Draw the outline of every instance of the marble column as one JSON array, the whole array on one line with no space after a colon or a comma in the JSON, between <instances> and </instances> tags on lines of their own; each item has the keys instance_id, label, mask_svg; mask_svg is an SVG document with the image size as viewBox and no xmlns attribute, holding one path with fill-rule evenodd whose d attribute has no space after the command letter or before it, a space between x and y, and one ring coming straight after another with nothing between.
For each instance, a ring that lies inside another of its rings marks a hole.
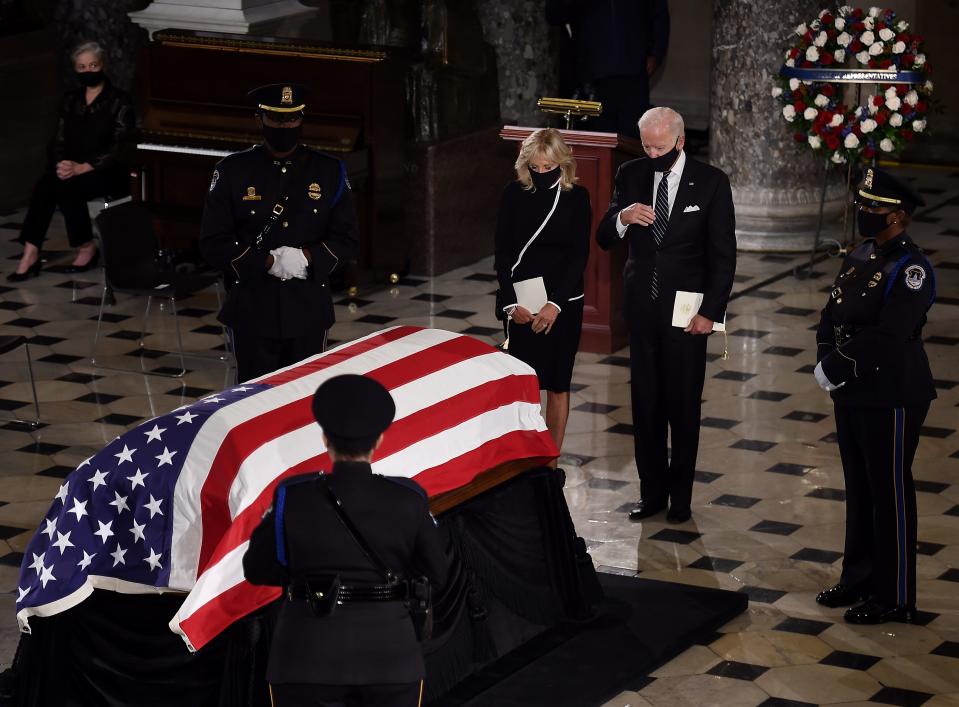
<instances>
[{"instance_id":1,"label":"marble column","mask_svg":"<svg viewBox=\"0 0 959 707\"><path fill-rule=\"evenodd\" d=\"M818 216L826 162L795 142L781 117L779 102L771 96L772 79L782 65L784 52L794 35L796 25L816 18L823 5L822 0L713 0L714 35L710 122L710 162L729 174L736 209L737 237L740 250L793 251L811 248ZM826 196L823 233L834 237L845 197L845 165L831 168Z\"/></svg>"},{"instance_id":2,"label":"marble column","mask_svg":"<svg viewBox=\"0 0 959 707\"><path fill-rule=\"evenodd\" d=\"M129 13L131 19L149 31L151 36L157 30L173 28L201 31L254 34L258 29L298 15L313 13L314 9L303 5L297 0L155 0L143 10Z\"/></svg>"}]
</instances>

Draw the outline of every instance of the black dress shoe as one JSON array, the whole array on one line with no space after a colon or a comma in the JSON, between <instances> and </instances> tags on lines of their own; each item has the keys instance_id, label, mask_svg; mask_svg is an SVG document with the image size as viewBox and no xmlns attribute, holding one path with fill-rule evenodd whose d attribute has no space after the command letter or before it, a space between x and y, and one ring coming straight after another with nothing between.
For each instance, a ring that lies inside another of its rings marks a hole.
<instances>
[{"instance_id":1,"label":"black dress shoe","mask_svg":"<svg viewBox=\"0 0 959 707\"><path fill-rule=\"evenodd\" d=\"M668 522L674 524L681 524L691 519L691 511L689 507L684 508L670 507L666 517Z\"/></svg>"},{"instance_id":2,"label":"black dress shoe","mask_svg":"<svg viewBox=\"0 0 959 707\"><path fill-rule=\"evenodd\" d=\"M99 250L97 250L88 262L84 265L69 265L62 268L61 272L67 274L79 274L94 269L99 264Z\"/></svg>"},{"instance_id":3,"label":"black dress shoe","mask_svg":"<svg viewBox=\"0 0 959 707\"><path fill-rule=\"evenodd\" d=\"M870 625L888 622L915 623L916 619L916 610L914 606L890 606L884 605L874 600L868 600L862 604L848 609L844 615L844 620L849 623Z\"/></svg>"},{"instance_id":4,"label":"black dress shoe","mask_svg":"<svg viewBox=\"0 0 959 707\"><path fill-rule=\"evenodd\" d=\"M866 593L857 587L846 585L840 583L819 593L816 598L816 603L830 608L834 608L853 605L866 599Z\"/></svg>"},{"instance_id":5,"label":"black dress shoe","mask_svg":"<svg viewBox=\"0 0 959 707\"><path fill-rule=\"evenodd\" d=\"M8 275L8 281L13 283L22 282L32 277L36 277L40 274L41 266L41 262L39 258L24 272L20 273L15 272Z\"/></svg>"},{"instance_id":6,"label":"black dress shoe","mask_svg":"<svg viewBox=\"0 0 959 707\"><path fill-rule=\"evenodd\" d=\"M634 522L642 520L652 516L666 509L666 502L662 501L658 503L652 503L645 500L640 500L634 508L629 512L628 516L629 520Z\"/></svg>"}]
</instances>

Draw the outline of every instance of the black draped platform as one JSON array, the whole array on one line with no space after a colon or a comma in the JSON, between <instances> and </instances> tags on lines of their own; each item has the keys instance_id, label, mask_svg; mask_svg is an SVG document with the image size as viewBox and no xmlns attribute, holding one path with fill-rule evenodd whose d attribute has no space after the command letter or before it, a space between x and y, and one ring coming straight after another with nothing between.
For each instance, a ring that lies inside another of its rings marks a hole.
<instances>
[{"instance_id":1,"label":"black draped platform","mask_svg":"<svg viewBox=\"0 0 959 707\"><path fill-rule=\"evenodd\" d=\"M614 683L642 675L642 669L668 657L695 640L696 630L712 629L745 608L745 597L723 603L713 596L685 594L669 583L623 584L619 578L603 578L612 584L606 600L582 540L576 537L564 497L562 471L534 468L443 513L438 520L446 536L452 569L448 585L434 597L434 638L425 644L427 704L488 704L502 681L504 692L494 699L496 704L521 704L528 690L554 670L592 671L593 658L627 675L608 676ZM167 625L183 598L172 595L125 595L99 591L74 609L53 617L31 619L33 634L22 639L15 663L15 705L88 706L267 707L270 703L263 676L272 623L272 606L238 622L194 655L190 653ZM645 622L636 611L644 606L660 619L649 629L661 633L669 624L685 626L669 643L654 639L657 650L642 649L645 661L611 660L614 655L636 655L616 643L641 645ZM550 679L559 697L568 688ZM686 617L676 624L667 618L671 615ZM616 687L607 680L604 691Z\"/></svg>"}]
</instances>

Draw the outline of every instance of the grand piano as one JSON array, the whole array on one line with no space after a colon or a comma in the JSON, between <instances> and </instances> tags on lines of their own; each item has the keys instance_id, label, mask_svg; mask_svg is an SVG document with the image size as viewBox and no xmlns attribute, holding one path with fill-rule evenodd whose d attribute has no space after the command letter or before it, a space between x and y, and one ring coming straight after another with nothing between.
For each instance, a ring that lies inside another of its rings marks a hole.
<instances>
[{"instance_id":1,"label":"grand piano","mask_svg":"<svg viewBox=\"0 0 959 707\"><path fill-rule=\"evenodd\" d=\"M390 273L407 271L410 254L403 211L406 155L411 129L404 96L409 59L404 49L358 49L304 39L291 40L166 29L154 34L141 59L139 92L142 127L132 137L126 149L134 197L149 202L154 212L161 244L170 251L195 256L204 199L215 163L222 157L260 141L259 129L245 92L258 85L287 81L303 83L310 88L302 142L337 156L345 162L357 203L360 249L356 265L346 276L352 283L363 277L381 280Z\"/></svg>"}]
</instances>

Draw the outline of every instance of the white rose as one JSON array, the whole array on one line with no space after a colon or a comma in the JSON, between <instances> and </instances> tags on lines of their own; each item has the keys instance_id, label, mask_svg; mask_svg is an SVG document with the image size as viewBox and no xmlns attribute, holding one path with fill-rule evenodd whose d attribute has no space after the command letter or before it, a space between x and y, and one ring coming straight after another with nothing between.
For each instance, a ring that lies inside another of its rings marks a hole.
<instances>
[{"instance_id":1,"label":"white rose","mask_svg":"<svg viewBox=\"0 0 959 707\"><path fill-rule=\"evenodd\" d=\"M885 104L888 109L892 111L897 111L901 106L901 100L896 94L891 96L887 96L886 99Z\"/></svg>"},{"instance_id":2,"label":"white rose","mask_svg":"<svg viewBox=\"0 0 959 707\"><path fill-rule=\"evenodd\" d=\"M892 39L896 35L893 31L888 28L884 28L879 31L879 36L883 41L887 42Z\"/></svg>"},{"instance_id":3,"label":"white rose","mask_svg":"<svg viewBox=\"0 0 959 707\"><path fill-rule=\"evenodd\" d=\"M796 114L795 108L791 105L785 105L782 110L783 115L787 121L791 122L794 121Z\"/></svg>"},{"instance_id":4,"label":"white rose","mask_svg":"<svg viewBox=\"0 0 959 707\"><path fill-rule=\"evenodd\" d=\"M803 114L804 119L812 121L811 120L815 119L816 115L818 114L818 110L812 107L807 107Z\"/></svg>"},{"instance_id":5,"label":"white rose","mask_svg":"<svg viewBox=\"0 0 959 707\"><path fill-rule=\"evenodd\" d=\"M801 36L805 35L808 29L805 23L803 23L796 27L795 32L797 35Z\"/></svg>"},{"instance_id":6,"label":"white rose","mask_svg":"<svg viewBox=\"0 0 959 707\"><path fill-rule=\"evenodd\" d=\"M860 40L863 44L867 46L872 45L875 41L875 37L872 31L865 31L860 35Z\"/></svg>"},{"instance_id":7,"label":"white rose","mask_svg":"<svg viewBox=\"0 0 959 707\"><path fill-rule=\"evenodd\" d=\"M893 44L892 51L895 54L900 54L904 52L906 47L905 43L902 41L898 41Z\"/></svg>"},{"instance_id":8,"label":"white rose","mask_svg":"<svg viewBox=\"0 0 959 707\"><path fill-rule=\"evenodd\" d=\"M896 127L900 127L903 123L903 117L900 113L896 112L890 116L889 121L889 126Z\"/></svg>"},{"instance_id":9,"label":"white rose","mask_svg":"<svg viewBox=\"0 0 959 707\"><path fill-rule=\"evenodd\" d=\"M819 57L819 52L816 46L809 46L806 51L805 55L807 60L811 62L818 61Z\"/></svg>"},{"instance_id":10,"label":"white rose","mask_svg":"<svg viewBox=\"0 0 959 707\"><path fill-rule=\"evenodd\" d=\"M926 126L926 120L914 120L912 124L912 129L916 132L922 132Z\"/></svg>"},{"instance_id":11,"label":"white rose","mask_svg":"<svg viewBox=\"0 0 959 707\"><path fill-rule=\"evenodd\" d=\"M924 54L920 53L915 56L914 61L914 67L920 67L926 62L926 58Z\"/></svg>"},{"instance_id":12,"label":"white rose","mask_svg":"<svg viewBox=\"0 0 959 707\"><path fill-rule=\"evenodd\" d=\"M790 78L789 83L790 90L795 91L799 88L800 84L799 80L795 78Z\"/></svg>"},{"instance_id":13,"label":"white rose","mask_svg":"<svg viewBox=\"0 0 959 707\"><path fill-rule=\"evenodd\" d=\"M918 95L915 90L911 90L907 92L904 98L904 101L911 106L915 106L918 101Z\"/></svg>"},{"instance_id":14,"label":"white rose","mask_svg":"<svg viewBox=\"0 0 959 707\"><path fill-rule=\"evenodd\" d=\"M824 107L828 105L829 101L828 97L822 94L818 94L814 100L814 104L820 108Z\"/></svg>"},{"instance_id":15,"label":"white rose","mask_svg":"<svg viewBox=\"0 0 959 707\"><path fill-rule=\"evenodd\" d=\"M894 149L894 145L892 141L888 138L884 138L879 144L880 149L885 152L892 152Z\"/></svg>"},{"instance_id":16,"label":"white rose","mask_svg":"<svg viewBox=\"0 0 959 707\"><path fill-rule=\"evenodd\" d=\"M842 63L845 61L845 57L846 53L844 49L837 49L834 53L834 58L837 63Z\"/></svg>"},{"instance_id":17,"label":"white rose","mask_svg":"<svg viewBox=\"0 0 959 707\"><path fill-rule=\"evenodd\" d=\"M791 58L790 58L785 61L785 65L790 67L794 67L795 65L795 60Z\"/></svg>"},{"instance_id":18,"label":"white rose","mask_svg":"<svg viewBox=\"0 0 959 707\"><path fill-rule=\"evenodd\" d=\"M846 158L838 152L834 152L830 158L832 162L838 164L842 164L846 162Z\"/></svg>"},{"instance_id":19,"label":"white rose","mask_svg":"<svg viewBox=\"0 0 959 707\"><path fill-rule=\"evenodd\" d=\"M837 112L833 116L829 124L830 127L838 127L843 121L843 116Z\"/></svg>"},{"instance_id":20,"label":"white rose","mask_svg":"<svg viewBox=\"0 0 959 707\"><path fill-rule=\"evenodd\" d=\"M856 54L856 59L862 64L868 64L870 57L869 53L866 51L862 51Z\"/></svg>"},{"instance_id":21,"label":"white rose","mask_svg":"<svg viewBox=\"0 0 959 707\"><path fill-rule=\"evenodd\" d=\"M848 149L853 149L859 146L859 140L855 133L851 132L846 135L844 142L844 146Z\"/></svg>"},{"instance_id":22,"label":"white rose","mask_svg":"<svg viewBox=\"0 0 959 707\"><path fill-rule=\"evenodd\" d=\"M869 48L868 53L873 56L876 56L883 53L884 49L884 45L878 42L873 44Z\"/></svg>"},{"instance_id":23,"label":"white rose","mask_svg":"<svg viewBox=\"0 0 959 707\"><path fill-rule=\"evenodd\" d=\"M869 10L868 14L870 18L878 17L881 11L881 8L875 6L871 6Z\"/></svg>"},{"instance_id":24,"label":"white rose","mask_svg":"<svg viewBox=\"0 0 959 707\"><path fill-rule=\"evenodd\" d=\"M824 31L820 31L816 38L814 40L814 44L818 47L823 47L826 43L828 39L828 34Z\"/></svg>"},{"instance_id":25,"label":"white rose","mask_svg":"<svg viewBox=\"0 0 959 707\"><path fill-rule=\"evenodd\" d=\"M809 135L808 138L808 142L810 146L814 149L819 149L821 145L821 138L816 135Z\"/></svg>"},{"instance_id":26,"label":"white rose","mask_svg":"<svg viewBox=\"0 0 959 707\"><path fill-rule=\"evenodd\" d=\"M865 134L873 131L877 126L876 120L870 119L866 119L860 122L861 131Z\"/></svg>"},{"instance_id":27,"label":"white rose","mask_svg":"<svg viewBox=\"0 0 959 707\"><path fill-rule=\"evenodd\" d=\"M842 17L835 19L834 25L837 30L840 31L844 30L845 26L845 21Z\"/></svg>"},{"instance_id":28,"label":"white rose","mask_svg":"<svg viewBox=\"0 0 959 707\"><path fill-rule=\"evenodd\" d=\"M931 80L927 80L924 84L923 88L926 92L931 94L933 91L934 85L932 81Z\"/></svg>"},{"instance_id":29,"label":"white rose","mask_svg":"<svg viewBox=\"0 0 959 707\"><path fill-rule=\"evenodd\" d=\"M771 94L772 96L777 98L781 96L783 92L782 88L778 86L774 86L771 90Z\"/></svg>"},{"instance_id":30,"label":"white rose","mask_svg":"<svg viewBox=\"0 0 959 707\"><path fill-rule=\"evenodd\" d=\"M896 24L897 31L901 33L906 31L909 27L909 24L905 21L901 21Z\"/></svg>"},{"instance_id":31,"label":"white rose","mask_svg":"<svg viewBox=\"0 0 959 707\"><path fill-rule=\"evenodd\" d=\"M892 96L897 95L897 91L895 86L890 86L885 90L884 95L888 98Z\"/></svg>"},{"instance_id":32,"label":"white rose","mask_svg":"<svg viewBox=\"0 0 959 707\"><path fill-rule=\"evenodd\" d=\"M875 25L875 20L871 17L867 17L862 20L864 25L867 30L872 30Z\"/></svg>"},{"instance_id":33,"label":"white rose","mask_svg":"<svg viewBox=\"0 0 959 707\"><path fill-rule=\"evenodd\" d=\"M842 47L847 47L852 40L852 36L846 32L842 32L841 34L837 36L837 43Z\"/></svg>"},{"instance_id":34,"label":"white rose","mask_svg":"<svg viewBox=\"0 0 959 707\"><path fill-rule=\"evenodd\" d=\"M874 96L871 95L867 97L865 105L869 114L874 114L878 112L878 107L874 104L873 100Z\"/></svg>"}]
</instances>

